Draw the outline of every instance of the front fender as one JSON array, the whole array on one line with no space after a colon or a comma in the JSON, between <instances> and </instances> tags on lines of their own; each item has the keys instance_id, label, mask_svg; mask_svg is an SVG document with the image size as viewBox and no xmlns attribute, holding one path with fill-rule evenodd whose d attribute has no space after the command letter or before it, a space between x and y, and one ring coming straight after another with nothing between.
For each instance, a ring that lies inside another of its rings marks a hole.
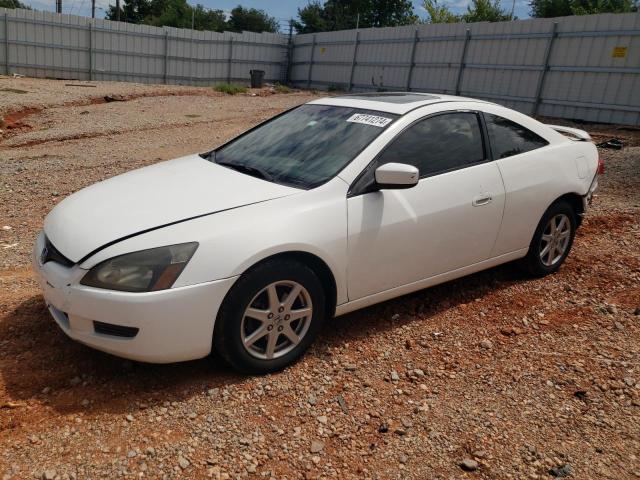
<instances>
[{"instance_id":1,"label":"front fender","mask_svg":"<svg viewBox=\"0 0 640 480\"><path fill-rule=\"evenodd\" d=\"M199 246L191 260L175 283L174 287L186 286L240 275L261 260L277 254L293 251L305 252L316 256L326 263L331 270L336 282L338 304L346 301L347 230L346 183L336 177L325 185L291 197L284 197L227 211L154 230L119 242L99 252L81 265L82 269L88 269L102 261L115 256L135 251L178 243L197 241Z\"/></svg>"}]
</instances>

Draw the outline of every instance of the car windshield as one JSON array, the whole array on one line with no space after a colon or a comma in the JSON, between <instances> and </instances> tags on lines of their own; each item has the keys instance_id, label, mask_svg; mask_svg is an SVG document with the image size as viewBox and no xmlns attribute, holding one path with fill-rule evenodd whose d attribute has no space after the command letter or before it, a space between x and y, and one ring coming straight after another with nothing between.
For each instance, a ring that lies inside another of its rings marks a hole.
<instances>
[{"instance_id":1,"label":"car windshield","mask_svg":"<svg viewBox=\"0 0 640 480\"><path fill-rule=\"evenodd\" d=\"M304 105L273 119L230 142L210 154L207 158L216 163L266 180L303 188L313 188L331 179L396 119L398 115L356 108L319 105Z\"/></svg>"}]
</instances>

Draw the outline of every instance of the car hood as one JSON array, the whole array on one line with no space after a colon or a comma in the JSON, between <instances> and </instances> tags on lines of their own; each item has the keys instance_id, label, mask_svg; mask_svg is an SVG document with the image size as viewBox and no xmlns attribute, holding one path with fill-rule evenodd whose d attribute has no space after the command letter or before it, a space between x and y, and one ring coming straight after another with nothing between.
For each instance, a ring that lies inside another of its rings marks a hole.
<instances>
[{"instance_id":1,"label":"car hood","mask_svg":"<svg viewBox=\"0 0 640 480\"><path fill-rule=\"evenodd\" d=\"M77 262L101 247L146 231L193 218L298 193L298 189L269 182L217 165L202 158L197 154L164 162L129 172L98 183L72 194L57 205L46 218L44 224L45 233L56 249L71 261Z\"/></svg>"}]
</instances>

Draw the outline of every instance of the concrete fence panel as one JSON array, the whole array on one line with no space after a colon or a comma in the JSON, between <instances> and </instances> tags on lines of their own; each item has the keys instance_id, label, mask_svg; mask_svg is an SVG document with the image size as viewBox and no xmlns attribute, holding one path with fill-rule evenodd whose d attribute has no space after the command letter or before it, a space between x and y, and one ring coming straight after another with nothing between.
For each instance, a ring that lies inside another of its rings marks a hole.
<instances>
[{"instance_id":1,"label":"concrete fence panel","mask_svg":"<svg viewBox=\"0 0 640 480\"><path fill-rule=\"evenodd\" d=\"M592 15L493 23L442 24L345 31L298 35L293 40L291 79L294 85L361 91L409 90L462 95L490 100L516 109L525 113L611 123L640 124L640 13Z\"/></svg>"}]
</instances>

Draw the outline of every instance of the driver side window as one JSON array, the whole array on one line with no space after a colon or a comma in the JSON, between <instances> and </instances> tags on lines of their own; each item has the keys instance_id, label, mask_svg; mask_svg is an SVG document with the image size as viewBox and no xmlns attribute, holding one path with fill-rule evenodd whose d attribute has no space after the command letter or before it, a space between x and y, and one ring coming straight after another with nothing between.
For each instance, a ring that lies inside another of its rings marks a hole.
<instances>
[{"instance_id":1,"label":"driver side window","mask_svg":"<svg viewBox=\"0 0 640 480\"><path fill-rule=\"evenodd\" d=\"M455 112L433 116L417 122L399 135L382 153L378 158L377 165L394 162L410 164L418 168L422 178L480 163L486 159L478 115L471 112Z\"/></svg>"}]
</instances>

